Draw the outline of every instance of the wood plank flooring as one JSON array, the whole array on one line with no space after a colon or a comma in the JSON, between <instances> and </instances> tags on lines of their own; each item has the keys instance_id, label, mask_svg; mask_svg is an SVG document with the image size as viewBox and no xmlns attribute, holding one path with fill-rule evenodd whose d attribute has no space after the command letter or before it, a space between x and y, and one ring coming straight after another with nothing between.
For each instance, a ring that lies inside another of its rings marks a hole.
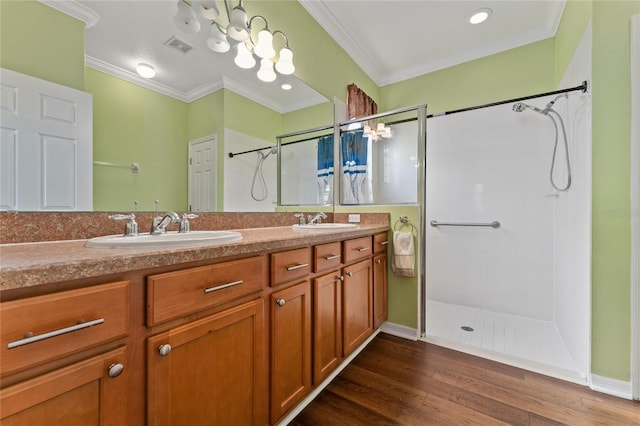
<instances>
[{"instance_id":1,"label":"wood plank flooring","mask_svg":"<svg viewBox=\"0 0 640 426\"><path fill-rule=\"evenodd\" d=\"M621 399L593 391L588 388L423 342L415 342L380 333L358 357L308 406L289 424L294 426L369 425L556 425L640 425L640 402Z\"/></svg>"}]
</instances>

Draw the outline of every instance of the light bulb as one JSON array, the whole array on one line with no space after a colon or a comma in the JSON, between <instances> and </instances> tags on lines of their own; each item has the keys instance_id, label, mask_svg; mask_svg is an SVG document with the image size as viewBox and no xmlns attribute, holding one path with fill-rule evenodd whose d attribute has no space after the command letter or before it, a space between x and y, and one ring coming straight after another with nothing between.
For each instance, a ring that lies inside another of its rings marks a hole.
<instances>
[{"instance_id":1,"label":"light bulb","mask_svg":"<svg viewBox=\"0 0 640 426\"><path fill-rule=\"evenodd\" d=\"M235 64L239 67L245 69L249 69L255 67L256 61L244 42L240 42L237 47L237 54L234 60Z\"/></svg>"},{"instance_id":2,"label":"light bulb","mask_svg":"<svg viewBox=\"0 0 640 426\"><path fill-rule=\"evenodd\" d=\"M273 68L273 64L272 60L268 59L262 59L260 68L257 73L257 77L261 80L266 82L270 82L276 80L276 74Z\"/></svg>"},{"instance_id":3,"label":"light bulb","mask_svg":"<svg viewBox=\"0 0 640 426\"><path fill-rule=\"evenodd\" d=\"M192 0L192 6L196 11L199 15L209 20L213 21L217 19L219 15L219 12L217 8L214 0Z\"/></svg>"},{"instance_id":4,"label":"light bulb","mask_svg":"<svg viewBox=\"0 0 640 426\"><path fill-rule=\"evenodd\" d=\"M174 18L174 24L181 30L187 33L194 34L200 32L201 25L194 11L188 4L181 0L178 0L178 9L177 13Z\"/></svg>"},{"instance_id":5,"label":"light bulb","mask_svg":"<svg viewBox=\"0 0 640 426\"><path fill-rule=\"evenodd\" d=\"M274 57L276 53L273 47L273 36L269 30L264 29L259 32L258 37L258 42L254 50L254 53L261 58L267 58L269 59Z\"/></svg>"},{"instance_id":6,"label":"light bulb","mask_svg":"<svg viewBox=\"0 0 640 426\"><path fill-rule=\"evenodd\" d=\"M230 45L225 35L221 31L216 24L211 24L211 30L210 35L206 42L208 47L215 52L222 53L226 52L230 49Z\"/></svg>"},{"instance_id":7,"label":"light bulb","mask_svg":"<svg viewBox=\"0 0 640 426\"><path fill-rule=\"evenodd\" d=\"M249 37L249 32L247 26L246 17L247 17L246 13L242 7L237 6L232 10L229 24L227 28L227 35L233 39L239 41L246 41Z\"/></svg>"},{"instance_id":8,"label":"light bulb","mask_svg":"<svg viewBox=\"0 0 640 426\"><path fill-rule=\"evenodd\" d=\"M285 47L285 48L281 49L279 53L279 58L275 66L276 70L280 73L284 75L289 75L294 73L295 69L293 64L292 59L293 54L291 50Z\"/></svg>"},{"instance_id":9,"label":"light bulb","mask_svg":"<svg viewBox=\"0 0 640 426\"><path fill-rule=\"evenodd\" d=\"M376 132L379 136L380 135L385 132L385 124L383 123L378 123L377 126Z\"/></svg>"},{"instance_id":10,"label":"light bulb","mask_svg":"<svg viewBox=\"0 0 640 426\"><path fill-rule=\"evenodd\" d=\"M136 70L139 75L145 78L153 78L156 74L154 67L148 64L142 63L141 63L137 65Z\"/></svg>"}]
</instances>

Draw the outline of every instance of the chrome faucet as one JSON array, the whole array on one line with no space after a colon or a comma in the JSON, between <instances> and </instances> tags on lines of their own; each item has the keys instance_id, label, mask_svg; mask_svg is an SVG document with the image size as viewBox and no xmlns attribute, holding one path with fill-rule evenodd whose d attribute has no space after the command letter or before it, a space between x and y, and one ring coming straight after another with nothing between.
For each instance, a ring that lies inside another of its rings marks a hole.
<instances>
[{"instance_id":1,"label":"chrome faucet","mask_svg":"<svg viewBox=\"0 0 640 426\"><path fill-rule=\"evenodd\" d=\"M193 219L198 217L198 215L197 214L193 214L183 213L182 218L182 220L180 220L180 226L179 233L186 233L190 232L190 224L188 219Z\"/></svg>"},{"instance_id":2,"label":"chrome faucet","mask_svg":"<svg viewBox=\"0 0 640 426\"><path fill-rule=\"evenodd\" d=\"M326 219L327 217L327 215L326 214L322 212L319 212L314 215L308 215L308 218L307 223L310 224L315 223L320 224L322 219Z\"/></svg>"},{"instance_id":3,"label":"chrome faucet","mask_svg":"<svg viewBox=\"0 0 640 426\"><path fill-rule=\"evenodd\" d=\"M166 228L169 224L174 223L178 223L182 221L176 212L168 211L156 225L155 217L152 226L151 235L157 235L166 233Z\"/></svg>"},{"instance_id":4,"label":"chrome faucet","mask_svg":"<svg viewBox=\"0 0 640 426\"><path fill-rule=\"evenodd\" d=\"M305 221L304 214L302 213L297 213L293 215L297 218L298 218L299 222L299 225L305 225Z\"/></svg>"}]
</instances>

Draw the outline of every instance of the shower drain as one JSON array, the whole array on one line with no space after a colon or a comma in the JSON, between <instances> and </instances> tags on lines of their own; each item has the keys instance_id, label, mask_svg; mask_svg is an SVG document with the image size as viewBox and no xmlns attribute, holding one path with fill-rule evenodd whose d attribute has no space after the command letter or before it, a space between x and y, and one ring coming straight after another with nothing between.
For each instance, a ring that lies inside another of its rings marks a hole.
<instances>
[{"instance_id":1,"label":"shower drain","mask_svg":"<svg viewBox=\"0 0 640 426\"><path fill-rule=\"evenodd\" d=\"M465 331L469 332L473 332L475 330L472 327L468 326L461 326L460 328Z\"/></svg>"}]
</instances>

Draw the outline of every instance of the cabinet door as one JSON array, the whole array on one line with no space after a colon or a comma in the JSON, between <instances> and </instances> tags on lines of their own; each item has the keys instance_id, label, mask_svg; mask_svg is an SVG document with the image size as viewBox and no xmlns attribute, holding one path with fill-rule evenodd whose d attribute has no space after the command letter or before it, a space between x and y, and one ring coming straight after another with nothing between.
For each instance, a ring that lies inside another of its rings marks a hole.
<instances>
[{"instance_id":1,"label":"cabinet door","mask_svg":"<svg viewBox=\"0 0 640 426\"><path fill-rule=\"evenodd\" d=\"M274 425L288 410L292 408L309 392L311 385L311 296L309 280L274 293L270 296L271 306L271 421Z\"/></svg>"},{"instance_id":2,"label":"cabinet door","mask_svg":"<svg viewBox=\"0 0 640 426\"><path fill-rule=\"evenodd\" d=\"M342 275L338 271L313 279L313 306L313 350L314 354L313 361L313 381L314 385L320 384L342 360Z\"/></svg>"},{"instance_id":3,"label":"cabinet door","mask_svg":"<svg viewBox=\"0 0 640 426\"><path fill-rule=\"evenodd\" d=\"M374 323L373 328L376 329L386 320L388 315L387 300L387 262L386 251L385 253L377 255L373 258L373 318Z\"/></svg>"},{"instance_id":4,"label":"cabinet door","mask_svg":"<svg viewBox=\"0 0 640 426\"><path fill-rule=\"evenodd\" d=\"M148 411L147 420L149 425L253 425L266 424L267 396L266 354L264 332L263 302L261 298L173 329L148 339L147 344L148 391L147 400Z\"/></svg>"},{"instance_id":5,"label":"cabinet door","mask_svg":"<svg viewBox=\"0 0 640 426\"><path fill-rule=\"evenodd\" d=\"M1 417L0 422L3 426L93 425L98 426L118 426L126 424L126 416L127 368L122 369L126 356L126 349L123 347L89 358L52 372L3 389L1 393L0 406Z\"/></svg>"},{"instance_id":6,"label":"cabinet door","mask_svg":"<svg viewBox=\"0 0 640 426\"><path fill-rule=\"evenodd\" d=\"M371 261L372 260L368 259L344 268L343 299L343 356L346 357L363 342L373 332L372 320L373 316L372 309L372 284Z\"/></svg>"}]
</instances>

